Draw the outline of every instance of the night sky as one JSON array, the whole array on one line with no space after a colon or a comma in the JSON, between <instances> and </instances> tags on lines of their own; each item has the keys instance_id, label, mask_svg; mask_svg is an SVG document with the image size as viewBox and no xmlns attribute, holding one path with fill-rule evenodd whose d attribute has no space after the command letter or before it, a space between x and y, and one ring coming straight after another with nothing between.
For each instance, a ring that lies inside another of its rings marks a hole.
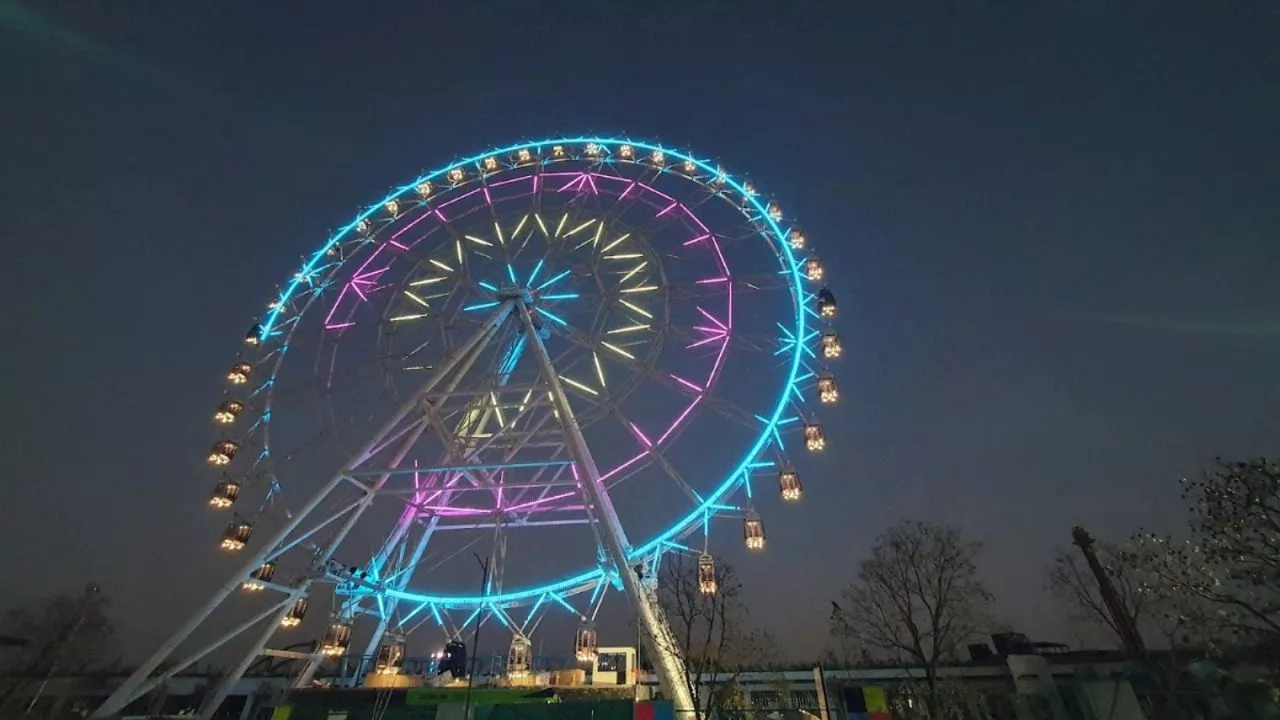
<instances>
[{"instance_id":1,"label":"night sky","mask_svg":"<svg viewBox=\"0 0 1280 720\"><path fill-rule=\"evenodd\" d=\"M266 297L333 228L423 170L496 144L562 133L629 133L691 148L751 177L804 222L842 301L841 407L828 414L828 457L809 466L803 511L771 519L768 553L737 560L760 624L789 640L794 658L816 657L825 645L828 608L876 533L907 517L953 524L987 545L981 560L1002 620L1043 640L1076 641L1044 594L1044 567L1078 522L1104 539L1180 527L1177 480L1217 455L1267 454L1280 427L1280 199L1280 14L1270 3L935 3L771 2L524 3L0 3L0 204L4 220L3 415L0 570L5 605L98 581L116 602L127 656L151 650L231 569L214 545L225 519L204 507L212 481L203 463L222 374Z\"/></svg>"}]
</instances>

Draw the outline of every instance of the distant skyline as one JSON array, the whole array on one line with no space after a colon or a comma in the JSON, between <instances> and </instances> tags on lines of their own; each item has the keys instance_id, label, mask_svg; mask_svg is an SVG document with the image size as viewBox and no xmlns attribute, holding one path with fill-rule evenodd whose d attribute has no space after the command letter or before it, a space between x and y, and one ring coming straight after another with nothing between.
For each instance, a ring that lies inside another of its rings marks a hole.
<instances>
[{"instance_id":1,"label":"distant skyline","mask_svg":"<svg viewBox=\"0 0 1280 720\"><path fill-rule=\"evenodd\" d=\"M307 4L305 13L244 2L136 8L70 3L0 3L0 73L12 102L0 133L0 193L8 239L1 323L5 416L0 505L11 540L0 549L0 576L15 579L4 605L97 582L113 600L125 657L148 654L235 566L214 547L226 518L207 512L209 413L246 328L298 260L386 190L456 156L528 137L592 131L652 137L714 157L776 197L816 241L842 308L841 406L826 414L830 450L805 476L806 503L796 512L770 518L766 553L727 552L748 589L753 616L800 660L823 652L829 609L877 533L908 517L949 524L987 545L980 561L1003 622L1040 640L1075 641L1062 610L1044 594L1044 568L1079 523L1100 539L1120 540L1140 528L1178 532L1183 525L1177 482L1215 457L1271 454L1280 424L1280 288L1280 133L1280 11L1265 2L1077 5L763 3L523 3L501 0L479 6ZM612 614L601 642L627 642L626 612ZM556 629L544 642L567 647L572 638Z\"/></svg>"}]
</instances>

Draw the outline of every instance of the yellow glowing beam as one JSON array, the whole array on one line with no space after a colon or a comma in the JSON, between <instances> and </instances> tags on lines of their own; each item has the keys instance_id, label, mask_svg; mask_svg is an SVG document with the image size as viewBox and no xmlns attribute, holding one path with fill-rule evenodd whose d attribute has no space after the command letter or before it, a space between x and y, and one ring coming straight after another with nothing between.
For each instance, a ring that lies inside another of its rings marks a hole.
<instances>
[{"instance_id":1,"label":"yellow glowing beam","mask_svg":"<svg viewBox=\"0 0 1280 720\"><path fill-rule=\"evenodd\" d=\"M496 236L500 244L505 244L505 240L499 223L495 220L494 225Z\"/></svg>"},{"instance_id":2,"label":"yellow glowing beam","mask_svg":"<svg viewBox=\"0 0 1280 720\"><path fill-rule=\"evenodd\" d=\"M647 261L643 261L637 266L628 272L620 279L619 284L623 284L641 270L647 266Z\"/></svg>"},{"instance_id":3,"label":"yellow glowing beam","mask_svg":"<svg viewBox=\"0 0 1280 720\"><path fill-rule=\"evenodd\" d=\"M403 290L404 294L411 299L423 307L429 308L429 304L423 299L412 292L408 290Z\"/></svg>"},{"instance_id":4,"label":"yellow glowing beam","mask_svg":"<svg viewBox=\"0 0 1280 720\"><path fill-rule=\"evenodd\" d=\"M608 331L607 334L618 334L632 332L648 329L652 326L646 324L639 324L618 328Z\"/></svg>"},{"instance_id":5,"label":"yellow glowing beam","mask_svg":"<svg viewBox=\"0 0 1280 720\"><path fill-rule=\"evenodd\" d=\"M455 240L456 255L459 265L463 265L463 246L461 240Z\"/></svg>"},{"instance_id":6,"label":"yellow glowing beam","mask_svg":"<svg viewBox=\"0 0 1280 720\"><path fill-rule=\"evenodd\" d=\"M653 315L646 311L642 308L624 299L619 299L620 303L637 313L647 318L653 319Z\"/></svg>"},{"instance_id":7,"label":"yellow glowing beam","mask_svg":"<svg viewBox=\"0 0 1280 720\"><path fill-rule=\"evenodd\" d=\"M435 277L416 281L409 283L410 288L439 282L449 279L445 277Z\"/></svg>"},{"instance_id":8,"label":"yellow glowing beam","mask_svg":"<svg viewBox=\"0 0 1280 720\"><path fill-rule=\"evenodd\" d=\"M643 253L625 253L621 254L602 255L602 259L618 260L623 259L632 259L644 257Z\"/></svg>"},{"instance_id":9,"label":"yellow glowing beam","mask_svg":"<svg viewBox=\"0 0 1280 720\"><path fill-rule=\"evenodd\" d=\"M564 235L566 237L570 237L584 229L588 227L597 220L594 219L590 219L577 226Z\"/></svg>"},{"instance_id":10,"label":"yellow glowing beam","mask_svg":"<svg viewBox=\"0 0 1280 720\"><path fill-rule=\"evenodd\" d=\"M466 234L465 239L470 241L481 245L486 246L492 247L494 245L492 243L480 238Z\"/></svg>"},{"instance_id":11,"label":"yellow glowing beam","mask_svg":"<svg viewBox=\"0 0 1280 720\"><path fill-rule=\"evenodd\" d=\"M562 217L559 222L556 229L555 234L556 237L559 237L562 230L567 220L568 213L566 212Z\"/></svg>"},{"instance_id":12,"label":"yellow glowing beam","mask_svg":"<svg viewBox=\"0 0 1280 720\"><path fill-rule=\"evenodd\" d=\"M601 364L597 353L593 350L592 357L596 373L602 387L607 387L607 385Z\"/></svg>"},{"instance_id":13,"label":"yellow glowing beam","mask_svg":"<svg viewBox=\"0 0 1280 720\"><path fill-rule=\"evenodd\" d=\"M603 248L602 248L601 252L607 252L616 246L624 241L629 237L630 233L626 233L620 237L610 243Z\"/></svg>"},{"instance_id":14,"label":"yellow glowing beam","mask_svg":"<svg viewBox=\"0 0 1280 720\"><path fill-rule=\"evenodd\" d=\"M540 216L540 214L535 213L534 217L539 227L546 238L550 238L551 237L544 222Z\"/></svg>"},{"instance_id":15,"label":"yellow glowing beam","mask_svg":"<svg viewBox=\"0 0 1280 720\"><path fill-rule=\"evenodd\" d=\"M597 230L592 242L593 246L598 246L601 237L604 229L604 223L602 222L597 226Z\"/></svg>"},{"instance_id":16,"label":"yellow glowing beam","mask_svg":"<svg viewBox=\"0 0 1280 720\"><path fill-rule=\"evenodd\" d=\"M427 262L451 273L454 272L453 268L447 265L442 262L435 259L431 259Z\"/></svg>"},{"instance_id":17,"label":"yellow glowing beam","mask_svg":"<svg viewBox=\"0 0 1280 720\"><path fill-rule=\"evenodd\" d=\"M598 395L598 392L594 389L580 382L561 374L560 379L566 383L578 389L591 394L592 395Z\"/></svg>"},{"instance_id":18,"label":"yellow glowing beam","mask_svg":"<svg viewBox=\"0 0 1280 720\"><path fill-rule=\"evenodd\" d=\"M398 322L419 319L430 316L430 313L421 313L417 314L409 314L389 318L391 322Z\"/></svg>"},{"instance_id":19,"label":"yellow glowing beam","mask_svg":"<svg viewBox=\"0 0 1280 720\"><path fill-rule=\"evenodd\" d=\"M512 234L513 240L517 238L525 225L530 214L525 214L520 220Z\"/></svg>"},{"instance_id":20,"label":"yellow glowing beam","mask_svg":"<svg viewBox=\"0 0 1280 720\"><path fill-rule=\"evenodd\" d=\"M601 341L601 345L629 359L635 360L635 356L620 347L604 341Z\"/></svg>"},{"instance_id":21,"label":"yellow glowing beam","mask_svg":"<svg viewBox=\"0 0 1280 720\"><path fill-rule=\"evenodd\" d=\"M657 285L648 285L644 286L639 286L632 288L627 288L620 291L622 293L635 293L650 292L659 289Z\"/></svg>"},{"instance_id":22,"label":"yellow glowing beam","mask_svg":"<svg viewBox=\"0 0 1280 720\"><path fill-rule=\"evenodd\" d=\"M491 400L493 404L493 408L500 428L505 427L505 420L502 413L501 408L495 393L491 393Z\"/></svg>"}]
</instances>

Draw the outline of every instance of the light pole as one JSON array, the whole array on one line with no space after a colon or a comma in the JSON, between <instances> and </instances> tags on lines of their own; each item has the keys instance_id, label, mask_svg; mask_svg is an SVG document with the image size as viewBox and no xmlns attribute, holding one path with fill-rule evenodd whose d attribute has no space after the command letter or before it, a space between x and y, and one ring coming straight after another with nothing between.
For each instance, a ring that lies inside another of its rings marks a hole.
<instances>
[{"instance_id":1,"label":"light pole","mask_svg":"<svg viewBox=\"0 0 1280 720\"><path fill-rule=\"evenodd\" d=\"M481 606L475 617L475 623L473 631L471 653L468 663L467 684L464 705L464 713L463 720L470 720L470 710L471 696L478 652L478 641L483 611L488 594L490 565L488 560L481 558L478 553L473 553L482 570Z\"/></svg>"}]
</instances>

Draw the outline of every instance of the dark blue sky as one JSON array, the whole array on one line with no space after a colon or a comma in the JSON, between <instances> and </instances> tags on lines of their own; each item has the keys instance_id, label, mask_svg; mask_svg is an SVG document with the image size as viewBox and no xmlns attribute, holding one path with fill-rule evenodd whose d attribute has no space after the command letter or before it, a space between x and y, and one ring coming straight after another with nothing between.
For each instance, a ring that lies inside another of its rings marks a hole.
<instances>
[{"instance_id":1,"label":"dark blue sky","mask_svg":"<svg viewBox=\"0 0 1280 720\"><path fill-rule=\"evenodd\" d=\"M1269 3L946 3L750 2L544 3L167 3L0 3L0 205L4 209L3 418L0 577L11 578L5 600L76 588L92 577L116 599L136 650L153 646L230 568L211 557L220 522L203 505L210 483L202 462L219 378L262 300L333 227L423 169L510 139L587 131L636 133L717 157L777 196L818 244L842 303L844 404L829 419L830 457L808 475L804 517L771 522L769 553L740 563L758 615L772 631L790 630L799 656L822 649L828 605L875 534L904 517L953 523L987 544L982 564L1007 622L1048 639L1073 640L1043 596L1043 567L1077 522L1105 539L1179 524L1176 479L1214 456L1271 452L1280 410L1280 200L1280 15Z\"/></svg>"}]
</instances>

